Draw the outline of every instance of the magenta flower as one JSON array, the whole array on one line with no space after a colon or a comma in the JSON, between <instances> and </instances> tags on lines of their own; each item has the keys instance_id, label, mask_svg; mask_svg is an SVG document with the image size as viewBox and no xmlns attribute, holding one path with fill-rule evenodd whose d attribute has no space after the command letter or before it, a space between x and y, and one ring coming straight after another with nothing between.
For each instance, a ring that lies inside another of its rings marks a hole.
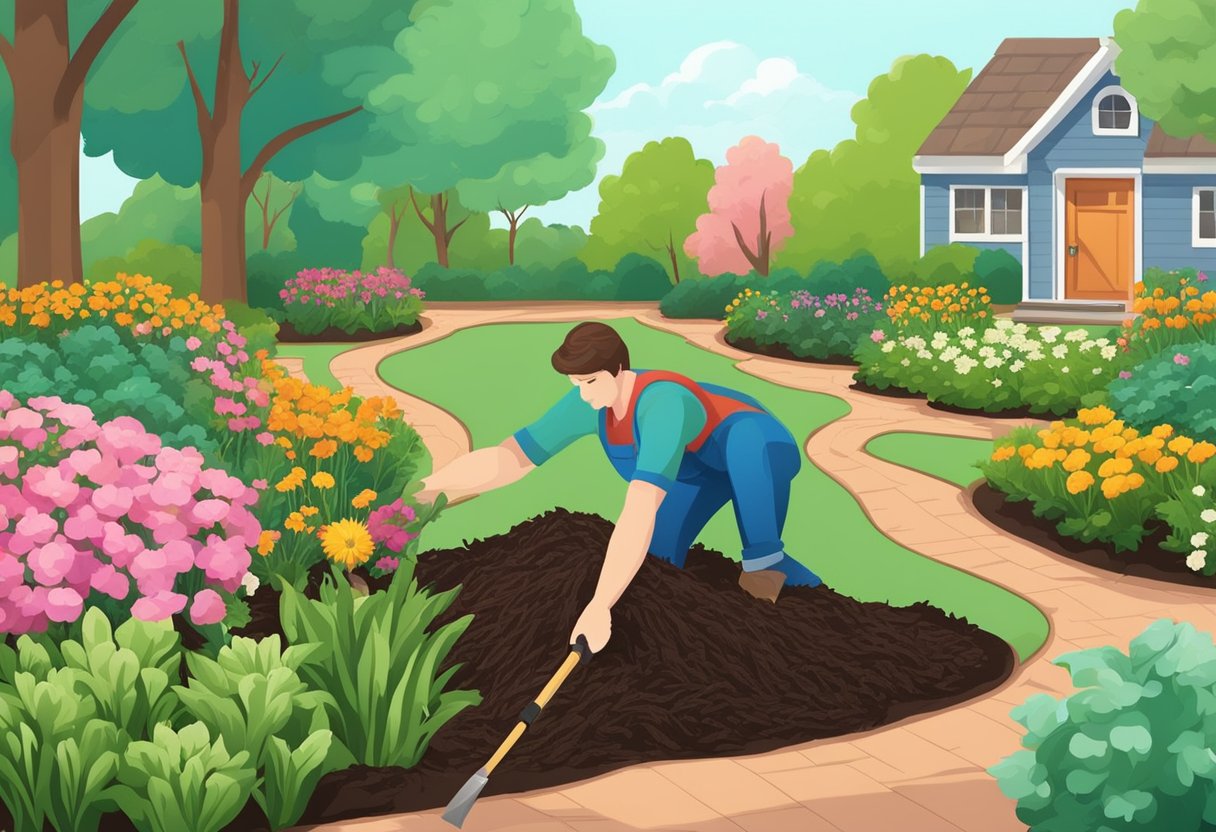
<instances>
[{"instance_id":1,"label":"magenta flower","mask_svg":"<svg viewBox=\"0 0 1216 832\"><path fill-rule=\"evenodd\" d=\"M13 480L17 478L19 469L18 466L18 449L13 446L0 446L0 476Z\"/></svg>"},{"instance_id":2,"label":"magenta flower","mask_svg":"<svg viewBox=\"0 0 1216 832\"><path fill-rule=\"evenodd\" d=\"M375 567L379 570L385 572L392 572L397 570L399 566L399 559L391 556L383 556L376 562Z\"/></svg>"},{"instance_id":3,"label":"magenta flower","mask_svg":"<svg viewBox=\"0 0 1216 832\"><path fill-rule=\"evenodd\" d=\"M187 596L169 591L159 591L152 595L138 599L132 606L131 612L133 617L145 621L161 621L181 612L187 603Z\"/></svg>"},{"instance_id":4,"label":"magenta flower","mask_svg":"<svg viewBox=\"0 0 1216 832\"><path fill-rule=\"evenodd\" d=\"M187 349L193 352L201 348L202 342L197 336L191 336L186 339L186 345Z\"/></svg>"},{"instance_id":5,"label":"magenta flower","mask_svg":"<svg viewBox=\"0 0 1216 832\"><path fill-rule=\"evenodd\" d=\"M266 446L274 443L274 438L272 434L268 432L261 432L255 437L259 444Z\"/></svg>"},{"instance_id":6,"label":"magenta flower","mask_svg":"<svg viewBox=\"0 0 1216 832\"><path fill-rule=\"evenodd\" d=\"M1176 365L1185 366L1189 365L1189 357L1182 353L1175 353L1173 360Z\"/></svg>"},{"instance_id":7,"label":"magenta flower","mask_svg":"<svg viewBox=\"0 0 1216 832\"><path fill-rule=\"evenodd\" d=\"M103 564L91 575L89 583L90 587L116 600L124 600L130 592L130 580L126 575L118 571L113 564Z\"/></svg>"},{"instance_id":8,"label":"magenta flower","mask_svg":"<svg viewBox=\"0 0 1216 832\"><path fill-rule=\"evenodd\" d=\"M46 586L53 586L60 583L66 578L74 563L78 552L62 534L57 534L53 540L32 550L27 557L27 563L31 570L36 581Z\"/></svg>"},{"instance_id":9,"label":"magenta flower","mask_svg":"<svg viewBox=\"0 0 1216 832\"><path fill-rule=\"evenodd\" d=\"M1124 370L1118 373L1118 377L1121 379L1130 379L1132 376L1132 372Z\"/></svg>"},{"instance_id":10,"label":"magenta flower","mask_svg":"<svg viewBox=\"0 0 1216 832\"><path fill-rule=\"evenodd\" d=\"M870 337L872 342L877 343L882 342L885 338L885 334L883 330L879 329L872 330Z\"/></svg>"},{"instance_id":11,"label":"magenta flower","mask_svg":"<svg viewBox=\"0 0 1216 832\"><path fill-rule=\"evenodd\" d=\"M68 587L57 587L49 590L46 595L45 606L46 615L51 621L62 622L71 622L79 618L83 611L83 600L80 595L75 589Z\"/></svg>"},{"instance_id":12,"label":"magenta flower","mask_svg":"<svg viewBox=\"0 0 1216 832\"><path fill-rule=\"evenodd\" d=\"M1203 272L1199 272L1197 279L1197 283L1204 283L1208 281L1208 276Z\"/></svg>"},{"instance_id":13,"label":"magenta flower","mask_svg":"<svg viewBox=\"0 0 1216 832\"><path fill-rule=\"evenodd\" d=\"M196 594L190 610L190 619L197 625L217 624L223 620L227 611L221 596L212 589L204 589Z\"/></svg>"},{"instance_id":14,"label":"magenta flower","mask_svg":"<svg viewBox=\"0 0 1216 832\"><path fill-rule=\"evenodd\" d=\"M268 484L267 480L263 479L254 479L252 482L252 487L258 490L263 490L267 488Z\"/></svg>"}]
</instances>

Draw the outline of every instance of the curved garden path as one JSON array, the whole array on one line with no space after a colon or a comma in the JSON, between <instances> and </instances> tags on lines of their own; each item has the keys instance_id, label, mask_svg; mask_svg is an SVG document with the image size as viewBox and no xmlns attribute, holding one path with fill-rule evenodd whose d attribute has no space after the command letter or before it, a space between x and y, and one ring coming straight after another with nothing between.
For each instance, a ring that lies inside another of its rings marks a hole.
<instances>
[{"instance_id":1,"label":"curved garden path","mask_svg":"<svg viewBox=\"0 0 1216 832\"><path fill-rule=\"evenodd\" d=\"M1021 727L1008 716L1011 708L1037 692L1065 696L1075 692L1067 672L1049 660L1071 650L1108 644L1126 649L1127 642L1158 617L1186 619L1201 630L1216 631L1216 594L1103 572L1062 559L1001 532L974 513L966 491L937 478L874 457L863 449L873 437L890 432L919 432L978 438L1001 436L1016 422L936 411L919 400L880 397L850 389L852 369L774 359L736 350L720 340L720 322L663 319L653 303L548 302L523 305L495 303L428 304L422 332L407 339L377 342L342 353L331 361L332 374L361 395L393 395L440 465L469 448L469 434L452 414L386 385L376 375L382 358L478 324L603 319L633 316L643 324L683 336L688 342L738 360L741 371L790 387L837 396L850 404L852 412L818 429L805 443L808 458L854 495L875 526L904 547L1007 588L1034 603L1051 620L1049 639L1001 688L979 699L863 733L809 743L755 756L641 764L587 781L521 795L480 799L464 828L470 832L489 830L612 832L623 830L862 832L898 828L903 832L1000 832L1027 829L985 769L1020 747ZM437 811L342 822L312 828L348 832L451 830Z\"/></svg>"}]
</instances>

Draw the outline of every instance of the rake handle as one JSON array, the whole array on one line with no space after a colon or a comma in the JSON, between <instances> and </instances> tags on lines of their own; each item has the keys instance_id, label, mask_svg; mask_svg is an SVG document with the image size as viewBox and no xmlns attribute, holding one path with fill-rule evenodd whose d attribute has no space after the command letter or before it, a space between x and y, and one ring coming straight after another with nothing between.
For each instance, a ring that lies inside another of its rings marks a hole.
<instances>
[{"instance_id":1,"label":"rake handle","mask_svg":"<svg viewBox=\"0 0 1216 832\"><path fill-rule=\"evenodd\" d=\"M562 664L531 703L523 709L519 720L507 737L491 757L484 767L487 777L493 771L547 704L576 666L590 660L592 653L584 636L580 635L576 644L571 646L571 651Z\"/></svg>"}]
</instances>

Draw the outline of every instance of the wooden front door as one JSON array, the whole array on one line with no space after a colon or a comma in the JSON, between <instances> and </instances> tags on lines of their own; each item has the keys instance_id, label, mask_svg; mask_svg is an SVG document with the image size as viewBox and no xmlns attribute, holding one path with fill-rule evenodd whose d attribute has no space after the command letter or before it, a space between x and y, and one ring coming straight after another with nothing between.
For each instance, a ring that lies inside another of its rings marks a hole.
<instances>
[{"instance_id":1,"label":"wooden front door","mask_svg":"<svg viewBox=\"0 0 1216 832\"><path fill-rule=\"evenodd\" d=\"M1067 179L1066 184L1065 259L1065 299L1129 300L1132 296L1134 253L1134 179Z\"/></svg>"}]
</instances>

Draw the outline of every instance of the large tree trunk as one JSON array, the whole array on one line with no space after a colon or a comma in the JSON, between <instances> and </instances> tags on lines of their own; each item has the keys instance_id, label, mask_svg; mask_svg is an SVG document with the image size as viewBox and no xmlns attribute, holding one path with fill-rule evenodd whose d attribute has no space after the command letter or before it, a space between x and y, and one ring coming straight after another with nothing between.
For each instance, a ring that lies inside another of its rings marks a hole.
<instances>
[{"instance_id":1,"label":"large tree trunk","mask_svg":"<svg viewBox=\"0 0 1216 832\"><path fill-rule=\"evenodd\" d=\"M113 0L78 44L75 54L70 53L68 0L14 0L12 42L0 35L0 56L9 74L13 95L13 121L10 146L18 172L18 287L26 287L45 280L80 282L83 278L79 231L79 151L84 79L104 45L138 0Z\"/></svg>"}]
</instances>

